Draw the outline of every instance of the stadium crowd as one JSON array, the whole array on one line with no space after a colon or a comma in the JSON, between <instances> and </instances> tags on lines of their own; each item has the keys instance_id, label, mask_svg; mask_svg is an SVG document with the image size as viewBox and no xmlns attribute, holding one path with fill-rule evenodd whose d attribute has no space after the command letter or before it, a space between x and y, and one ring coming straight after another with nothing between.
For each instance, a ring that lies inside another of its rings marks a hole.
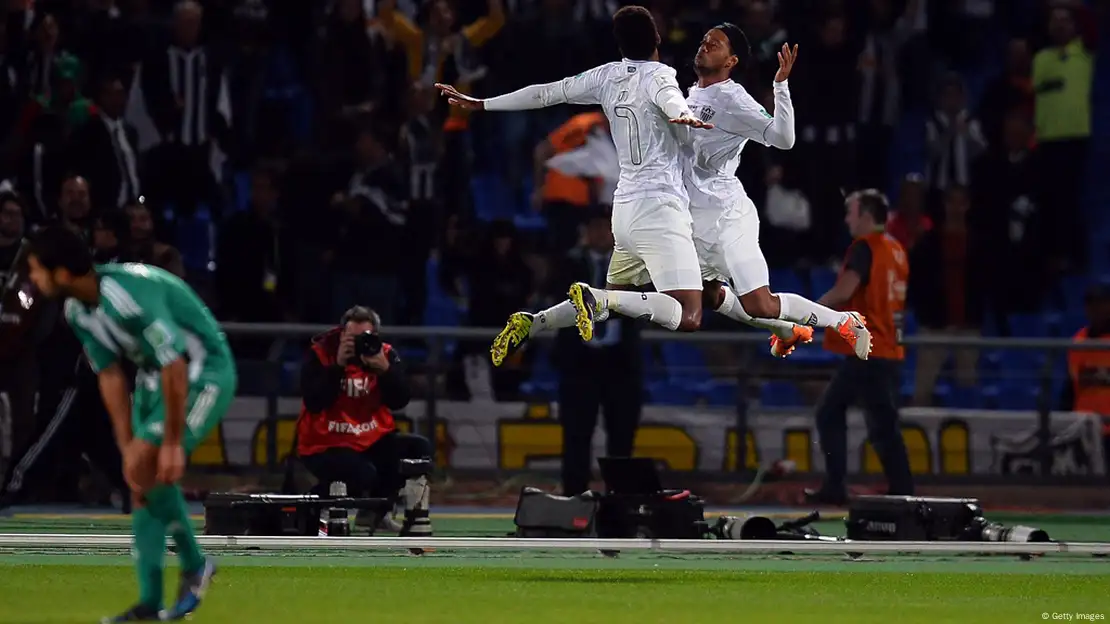
<instances>
[{"instance_id":1,"label":"stadium crowd","mask_svg":"<svg viewBox=\"0 0 1110 624\"><path fill-rule=\"evenodd\" d=\"M517 309L533 309L563 294L556 270L606 203L604 181L571 178L545 166L546 160L582 146L590 132L607 130L597 112L563 107L525 113L465 116L435 96L434 82L450 82L479 95L566 77L618 55L608 31L615 0L339 0L312 2L257 0L7 0L0 34L0 122L5 140L0 175L7 182L0 231L0 261L11 257L22 231L52 219L85 232L102 258L151 262L185 276L209 299L221 320L334 322L354 302L374 307L385 325L456 324L494 327ZM777 48L785 41L800 44L801 56L791 82L800 139L790 152L748 145L739 174L761 212L763 245L776 281L798 282L798 292L821 291L848 243L842 208L845 191L871 186L890 191L893 208L888 230L911 251L910 306L922 331L966 334L1047 332L1044 321L1021 322L1053 303L1071 334L1082 324L1076 286L1101 269L1078 236L1089 222L1082 196L1092 130L1091 89L1098 20L1105 20L1107 2L963 0L647 0L662 33L661 60L678 69L680 85L694 82L691 62L704 30L726 19L744 28L753 52L742 82L769 108ZM916 368L918 400L924 404L948 354L922 352ZM516 396L531 364L527 358L495 374L498 396ZM978 353L957 356L957 382L973 385ZM458 358L483 354L488 344L461 345Z\"/></svg>"}]
</instances>

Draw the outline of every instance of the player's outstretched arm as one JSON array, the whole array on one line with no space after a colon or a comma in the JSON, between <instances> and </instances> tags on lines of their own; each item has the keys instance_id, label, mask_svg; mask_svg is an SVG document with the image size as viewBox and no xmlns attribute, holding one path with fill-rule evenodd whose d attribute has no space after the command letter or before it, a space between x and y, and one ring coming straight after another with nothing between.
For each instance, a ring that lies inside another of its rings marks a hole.
<instances>
[{"instance_id":1,"label":"player's outstretched arm","mask_svg":"<svg viewBox=\"0 0 1110 624\"><path fill-rule=\"evenodd\" d=\"M776 148L785 150L790 149L794 146L796 138L793 106L788 86L788 79L798 53L798 47L796 43L792 48L784 42L782 49L778 54L779 69L776 75L773 89L775 103L774 114L770 125L765 131L764 136L766 144Z\"/></svg>"},{"instance_id":2,"label":"player's outstretched arm","mask_svg":"<svg viewBox=\"0 0 1110 624\"><path fill-rule=\"evenodd\" d=\"M505 111L533 110L565 103L585 105L601 104L599 98L601 87L605 80L607 66L601 66L572 77L568 77L556 82L531 85L510 93L490 98L480 99L463 94L451 85L437 83L435 86L451 105L470 110Z\"/></svg>"}]
</instances>

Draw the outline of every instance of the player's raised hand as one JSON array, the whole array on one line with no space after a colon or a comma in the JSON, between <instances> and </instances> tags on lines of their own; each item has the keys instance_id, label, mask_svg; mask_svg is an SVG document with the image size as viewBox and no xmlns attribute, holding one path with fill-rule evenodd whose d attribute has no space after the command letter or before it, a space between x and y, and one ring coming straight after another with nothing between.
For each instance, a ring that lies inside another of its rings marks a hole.
<instances>
[{"instance_id":1,"label":"player's raised hand","mask_svg":"<svg viewBox=\"0 0 1110 624\"><path fill-rule=\"evenodd\" d=\"M669 120L670 123L678 125L684 125L701 129L713 129L713 124L705 122L698 118L687 115L681 117Z\"/></svg>"},{"instance_id":2,"label":"player's raised hand","mask_svg":"<svg viewBox=\"0 0 1110 624\"><path fill-rule=\"evenodd\" d=\"M454 86L440 83L435 83L435 88L439 90L443 96L447 97L449 104L458 107L469 110L484 110L484 103L482 100L466 95L458 91Z\"/></svg>"},{"instance_id":3,"label":"player's raised hand","mask_svg":"<svg viewBox=\"0 0 1110 624\"><path fill-rule=\"evenodd\" d=\"M791 48L788 43L784 43L781 50L778 54L779 68L775 77L775 82L783 82L788 79L798 54L798 45L796 44Z\"/></svg>"}]
</instances>

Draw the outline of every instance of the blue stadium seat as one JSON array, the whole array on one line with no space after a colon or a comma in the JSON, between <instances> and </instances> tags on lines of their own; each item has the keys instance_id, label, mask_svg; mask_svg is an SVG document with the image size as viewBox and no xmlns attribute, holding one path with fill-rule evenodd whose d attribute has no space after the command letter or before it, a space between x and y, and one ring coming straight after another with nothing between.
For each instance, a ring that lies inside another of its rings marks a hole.
<instances>
[{"instance_id":1,"label":"blue stadium seat","mask_svg":"<svg viewBox=\"0 0 1110 624\"><path fill-rule=\"evenodd\" d=\"M509 190L502 179L495 175L482 175L474 177L471 181L471 188L473 196L475 213L478 218L484 221L490 221L502 219L510 219L515 215Z\"/></svg>"},{"instance_id":2,"label":"blue stadium seat","mask_svg":"<svg viewBox=\"0 0 1110 624\"><path fill-rule=\"evenodd\" d=\"M685 380L704 381L711 378L700 349L695 344L679 342L663 342L661 348L663 361L668 377L672 380Z\"/></svg>"},{"instance_id":3,"label":"blue stadium seat","mask_svg":"<svg viewBox=\"0 0 1110 624\"><path fill-rule=\"evenodd\" d=\"M215 227L208 206L201 205L197 207L195 214L190 217L179 218L177 225L177 246L183 257L183 262L187 271L194 272L202 272L210 270L210 262L213 257L215 238Z\"/></svg>"},{"instance_id":4,"label":"blue stadium seat","mask_svg":"<svg viewBox=\"0 0 1110 624\"><path fill-rule=\"evenodd\" d=\"M1036 409L1039 391L1035 384L1025 384L1018 382L1006 381L996 385L985 386L982 391L984 405L992 409L1020 411Z\"/></svg>"},{"instance_id":5,"label":"blue stadium seat","mask_svg":"<svg viewBox=\"0 0 1110 624\"><path fill-rule=\"evenodd\" d=\"M904 335L914 335L918 333L919 327L916 316L913 311L905 311L903 319L903 331Z\"/></svg>"},{"instance_id":6,"label":"blue stadium seat","mask_svg":"<svg viewBox=\"0 0 1110 624\"><path fill-rule=\"evenodd\" d=\"M1032 313L1034 314L1011 314L1007 316L1012 335L1016 337L1030 337L1041 338L1050 336L1050 328L1047 320L1043 314Z\"/></svg>"},{"instance_id":7,"label":"blue stadium seat","mask_svg":"<svg viewBox=\"0 0 1110 624\"><path fill-rule=\"evenodd\" d=\"M1061 278L1059 286L1060 296L1059 302L1061 310L1067 313L1082 313L1085 293L1088 286L1088 279L1084 276L1080 276L1068 275Z\"/></svg>"},{"instance_id":8,"label":"blue stadium seat","mask_svg":"<svg viewBox=\"0 0 1110 624\"><path fill-rule=\"evenodd\" d=\"M815 300L826 293L835 283L837 275L835 271L825 268L814 268L810 274L810 281L811 287L808 293L810 298Z\"/></svg>"},{"instance_id":9,"label":"blue stadium seat","mask_svg":"<svg viewBox=\"0 0 1110 624\"><path fill-rule=\"evenodd\" d=\"M772 269L769 274L770 288L773 292L789 292L802 294L806 292L805 283L798 271L791 269Z\"/></svg>"},{"instance_id":10,"label":"blue stadium seat","mask_svg":"<svg viewBox=\"0 0 1110 624\"><path fill-rule=\"evenodd\" d=\"M711 380L700 385L698 392L707 405L722 407L736 407L738 400L738 386L735 380Z\"/></svg>"},{"instance_id":11,"label":"blue stadium seat","mask_svg":"<svg viewBox=\"0 0 1110 624\"><path fill-rule=\"evenodd\" d=\"M234 187L235 191L235 208L239 211L246 211L249 205L251 186L251 177L249 172L236 172L233 176Z\"/></svg>"},{"instance_id":12,"label":"blue stadium seat","mask_svg":"<svg viewBox=\"0 0 1110 624\"><path fill-rule=\"evenodd\" d=\"M695 405L698 400L697 392L691 387L676 382L665 381L661 382L655 382L647 385L648 402L663 405Z\"/></svg>"},{"instance_id":13,"label":"blue stadium seat","mask_svg":"<svg viewBox=\"0 0 1110 624\"><path fill-rule=\"evenodd\" d=\"M963 387L955 385L947 388L946 399L942 404L946 407L961 409L978 409L982 407L983 403L982 391L977 387Z\"/></svg>"},{"instance_id":14,"label":"blue stadium seat","mask_svg":"<svg viewBox=\"0 0 1110 624\"><path fill-rule=\"evenodd\" d=\"M545 216L540 214L518 214L514 216L513 221L516 228L522 231L541 231L546 229L547 225L547 220Z\"/></svg>"},{"instance_id":15,"label":"blue stadium seat","mask_svg":"<svg viewBox=\"0 0 1110 624\"><path fill-rule=\"evenodd\" d=\"M773 380L764 383L760 389L760 402L763 407L800 407L805 405L805 402L801 396L796 385L792 382L777 380Z\"/></svg>"}]
</instances>

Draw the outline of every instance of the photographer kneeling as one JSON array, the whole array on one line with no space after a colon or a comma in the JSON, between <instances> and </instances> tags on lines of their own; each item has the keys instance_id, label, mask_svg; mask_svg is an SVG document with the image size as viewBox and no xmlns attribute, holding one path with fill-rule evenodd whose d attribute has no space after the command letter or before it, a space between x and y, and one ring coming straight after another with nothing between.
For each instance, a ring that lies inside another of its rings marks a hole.
<instances>
[{"instance_id":1,"label":"photographer kneeling","mask_svg":"<svg viewBox=\"0 0 1110 624\"><path fill-rule=\"evenodd\" d=\"M303 464L319 481L324 490L333 482L345 482L350 496L365 496L397 500L399 490L405 512L404 523L399 529L402 535L431 535L431 526L428 514L429 489L425 475L402 475L402 459L429 459L433 452L432 444L422 436L396 432L392 411L408 405L410 394L401 361L391 346L378 337L380 322L376 313L366 307L354 306L343 315L340 326L314 338L302 364L301 379L303 406L297 425L297 453ZM359 524L369 522L372 531L381 522L384 528L393 528L388 517L369 517L360 513Z\"/></svg>"}]
</instances>

